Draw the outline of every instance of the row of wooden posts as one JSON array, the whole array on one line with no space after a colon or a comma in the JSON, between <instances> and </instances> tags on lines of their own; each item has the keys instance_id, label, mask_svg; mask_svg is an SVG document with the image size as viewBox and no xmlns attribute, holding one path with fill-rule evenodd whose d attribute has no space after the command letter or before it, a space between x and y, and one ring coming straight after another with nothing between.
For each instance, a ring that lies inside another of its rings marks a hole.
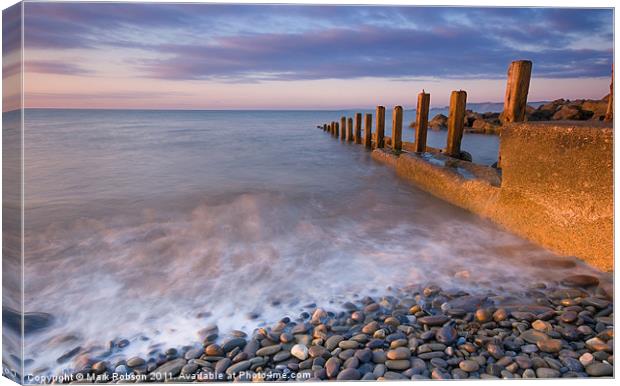
<instances>
[{"instance_id":1,"label":"row of wooden posts","mask_svg":"<svg viewBox=\"0 0 620 386\"><path fill-rule=\"evenodd\" d=\"M526 106L532 67L532 61L521 60L513 62L508 71L508 79L502 121L507 122L517 122L525 120ZM354 118L341 117L340 122L334 121L321 125L322 129L343 140L352 141L358 144L363 144L368 148L372 148L372 114L368 113L364 114L364 124L362 137L362 113L356 113ZM464 128L467 93L461 90L451 92L449 109L447 141L445 151L446 155L457 158L461 158L461 144ZM415 141L413 145L413 152L427 152L427 136L430 101L430 94L423 91L418 96L416 115ZM402 106L394 106L392 116L392 129L391 146L394 151L402 151L402 138L403 110ZM375 144L376 148L385 148L385 106L376 106L376 133Z\"/></svg>"}]
</instances>

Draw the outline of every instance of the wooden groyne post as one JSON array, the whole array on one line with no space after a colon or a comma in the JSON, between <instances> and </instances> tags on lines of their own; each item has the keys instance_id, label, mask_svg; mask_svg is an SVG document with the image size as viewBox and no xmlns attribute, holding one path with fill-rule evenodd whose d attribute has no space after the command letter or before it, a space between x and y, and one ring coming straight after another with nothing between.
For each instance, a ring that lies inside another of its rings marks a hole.
<instances>
[{"instance_id":1,"label":"wooden groyne post","mask_svg":"<svg viewBox=\"0 0 620 386\"><path fill-rule=\"evenodd\" d=\"M464 121L466 106L466 101L467 93L461 90L459 91L452 91L450 100L448 124L447 145L446 150L446 154L452 157L459 158L461 151L461 142L463 134Z\"/></svg>"},{"instance_id":2,"label":"wooden groyne post","mask_svg":"<svg viewBox=\"0 0 620 386\"><path fill-rule=\"evenodd\" d=\"M426 152L427 135L428 125L428 120L430 105L430 94L426 93L423 89L422 92L418 94L418 99L416 113L416 127L414 151L417 152Z\"/></svg>"},{"instance_id":3,"label":"wooden groyne post","mask_svg":"<svg viewBox=\"0 0 620 386\"><path fill-rule=\"evenodd\" d=\"M403 114L403 110L402 106L395 106L393 110L392 125L392 146L393 150L398 151L402 151L402 132Z\"/></svg>"},{"instance_id":4,"label":"wooden groyne post","mask_svg":"<svg viewBox=\"0 0 620 386\"><path fill-rule=\"evenodd\" d=\"M353 119L350 117L348 117L347 120L347 125L346 140L349 141L353 141Z\"/></svg>"},{"instance_id":5,"label":"wooden groyne post","mask_svg":"<svg viewBox=\"0 0 620 386\"><path fill-rule=\"evenodd\" d=\"M339 136L339 126L338 122L334 122L334 136L337 137Z\"/></svg>"},{"instance_id":6,"label":"wooden groyne post","mask_svg":"<svg viewBox=\"0 0 620 386\"><path fill-rule=\"evenodd\" d=\"M362 142L362 114L360 113L356 113L355 116L355 143L357 144L361 144Z\"/></svg>"},{"instance_id":7,"label":"wooden groyne post","mask_svg":"<svg viewBox=\"0 0 620 386\"><path fill-rule=\"evenodd\" d=\"M340 129L341 127L340 134L340 138L341 140L345 140L346 134L346 117L342 116L340 122Z\"/></svg>"},{"instance_id":8,"label":"wooden groyne post","mask_svg":"<svg viewBox=\"0 0 620 386\"><path fill-rule=\"evenodd\" d=\"M385 106L376 106L376 129L377 135L376 148L384 148L385 144L384 138L385 126Z\"/></svg>"},{"instance_id":9,"label":"wooden groyne post","mask_svg":"<svg viewBox=\"0 0 620 386\"><path fill-rule=\"evenodd\" d=\"M365 147L370 148L372 148L372 114L368 113L366 113L364 117L365 124L364 125L364 143Z\"/></svg>"},{"instance_id":10,"label":"wooden groyne post","mask_svg":"<svg viewBox=\"0 0 620 386\"><path fill-rule=\"evenodd\" d=\"M520 60L512 62L508 70L508 76L505 97L504 110L501 116L502 123L521 122L525 121L525 116L527 104L527 98L531 76L532 66L532 62L528 60Z\"/></svg>"}]
</instances>

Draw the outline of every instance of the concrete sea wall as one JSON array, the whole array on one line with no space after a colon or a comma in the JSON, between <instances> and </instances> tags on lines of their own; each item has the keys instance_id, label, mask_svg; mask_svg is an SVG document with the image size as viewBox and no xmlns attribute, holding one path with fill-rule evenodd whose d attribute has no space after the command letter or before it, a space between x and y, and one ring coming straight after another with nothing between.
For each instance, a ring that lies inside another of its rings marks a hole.
<instances>
[{"instance_id":1,"label":"concrete sea wall","mask_svg":"<svg viewBox=\"0 0 620 386\"><path fill-rule=\"evenodd\" d=\"M373 151L374 158L394 167L398 175L440 198L494 221L508 230L563 255L573 255L600 269L608 271L613 270L613 130L610 123L568 121L556 122L514 123L504 127L500 138L501 170L474 164L437 153L394 152L391 148L378 148Z\"/></svg>"}]
</instances>

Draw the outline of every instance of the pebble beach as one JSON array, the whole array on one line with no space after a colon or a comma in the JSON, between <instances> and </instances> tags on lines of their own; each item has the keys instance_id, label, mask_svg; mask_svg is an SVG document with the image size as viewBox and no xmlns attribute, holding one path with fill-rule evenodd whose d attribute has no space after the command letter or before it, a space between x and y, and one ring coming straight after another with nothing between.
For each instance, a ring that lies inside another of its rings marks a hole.
<instances>
[{"instance_id":1,"label":"pebble beach","mask_svg":"<svg viewBox=\"0 0 620 386\"><path fill-rule=\"evenodd\" d=\"M527 296L532 302L515 302L516 297L490 293L473 295L464 291L443 289L435 285L417 285L391 289L390 295L379 297L361 296L341 305L337 311L310 304L295 318L286 317L269 326L258 328L250 334L237 330L220 332L215 324L201 330L202 341L178 348L156 349L143 355L112 362L83 355L76 358L74 363L82 368L66 376L65 383L94 382L111 382L115 383L161 381L197 382L208 381L363 380L562 378L613 376L614 355L613 350L613 305L609 289L599 283L599 278L587 275L572 275L553 283L535 283L518 296Z\"/></svg>"}]
</instances>

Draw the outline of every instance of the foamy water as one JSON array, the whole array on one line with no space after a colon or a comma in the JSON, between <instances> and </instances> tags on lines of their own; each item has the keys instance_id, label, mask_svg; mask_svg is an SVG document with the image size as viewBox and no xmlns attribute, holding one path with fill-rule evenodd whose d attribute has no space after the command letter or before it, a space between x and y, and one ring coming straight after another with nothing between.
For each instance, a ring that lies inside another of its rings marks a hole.
<instances>
[{"instance_id":1,"label":"foamy water","mask_svg":"<svg viewBox=\"0 0 620 386\"><path fill-rule=\"evenodd\" d=\"M58 364L55 359L77 346L97 357L110 340L128 339L131 344L114 356L145 355L153 346L178 347L199 342L197 331L215 323L223 334L232 329L251 330L259 325L299 314L310 302L333 310L356 296L387 294L388 288L429 283L481 293L519 294L534 282L559 280L568 273L539 268L527 261L553 255L473 215L437 199L397 179L390 169L373 161L364 147L343 143L315 128L317 124L337 119L342 112L176 112L32 110L26 111L26 200L25 311L53 314L54 324L26 337L26 373L50 374L73 367L71 362ZM476 157L491 160L497 151L497 137L465 136L464 147ZM592 271L581 263L569 273Z\"/></svg>"}]
</instances>

